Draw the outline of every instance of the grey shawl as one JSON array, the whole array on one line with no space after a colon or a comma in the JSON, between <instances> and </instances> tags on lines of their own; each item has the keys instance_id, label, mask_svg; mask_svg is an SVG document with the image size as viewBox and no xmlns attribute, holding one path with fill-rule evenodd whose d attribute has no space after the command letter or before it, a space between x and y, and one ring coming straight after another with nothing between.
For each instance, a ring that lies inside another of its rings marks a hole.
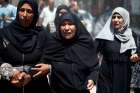
<instances>
[{"instance_id":1,"label":"grey shawl","mask_svg":"<svg viewBox=\"0 0 140 93\"><path fill-rule=\"evenodd\" d=\"M135 53L136 51L136 45L133 37L131 28L129 28L130 20L129 12L125 9L121 7L118 7L114 9L111 16L110 16L105 25L101 31L97 36L96 38L98 39L102 39L112 41L114 40L114 37L118 38L121 42L120 54L121 53L123 53L127 50L132 49L131 54ZM123 17L124 23L123 27L124 29L122 30L125 30L120 32L120 33L116 31L112 28L111 22L112 16L114 13L118 13L119 14ZM121 33L122 32L124 33Z\"/></svg>"}]
</instances>

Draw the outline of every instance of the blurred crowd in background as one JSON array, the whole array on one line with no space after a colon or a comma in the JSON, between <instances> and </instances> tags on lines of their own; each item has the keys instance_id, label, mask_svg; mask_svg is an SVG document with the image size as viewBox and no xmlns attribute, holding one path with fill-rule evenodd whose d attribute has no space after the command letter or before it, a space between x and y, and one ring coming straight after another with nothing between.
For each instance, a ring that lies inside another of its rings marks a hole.
<instances>
[{"instance_id":1,"label":"blurred crowd in background","mask_svg":"<svg viewBox=\"0 0 140 93\"><path fill-rule=\"evenodd\" d=\"M131 20L131 25L130 25L134 30L135 31L139 31L140 27L139 25L140 21L139 17L140 15L140 0L50 0L51 2L53 1L54 3L55 4L51 6L54 7L54 13L58 6L62 4L66 4L66 5L71 7L72 11L76 13L84 24L89 32L90 32L93 37L94 38L100 30L101 30L109 16L113 8L120 6L125 8L130 12ZM39 5L39 11L41 15L40 16L42 19L44 15L45 16L46 15L41 14L43 8L49 5L48 0L37 0ZM46 20L45 18L40 21L39 22L40 25L47 26L47 23L43 23L43 21L47 20L48 21L52 21L52 18L53 20L55 16L52 16L56 14L55 13L51 14L47 13ZM15 6L17 5L18 0L4 0ZM3 15L1 14L0 14L1 18L0 16L1 19ZM0 5L0 12L2 7Z\"/></svg>"}]
</instances>

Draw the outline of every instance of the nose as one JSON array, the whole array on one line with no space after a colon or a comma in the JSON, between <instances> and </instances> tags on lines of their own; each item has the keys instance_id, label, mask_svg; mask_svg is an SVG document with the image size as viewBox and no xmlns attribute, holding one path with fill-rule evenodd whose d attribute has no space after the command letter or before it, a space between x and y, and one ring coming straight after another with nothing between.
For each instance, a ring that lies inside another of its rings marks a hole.
<instances>
[{"instance_id":1,"label":"nose","mask_svg":"<svg viewBox=\"0 0 140 93\"><path fill-rule=\"evenodd\" d=\"M27 11L25 10L23 14L23 16L27 16Z\"/></svg>"},{"instance_id":2,"label":"nose","mask_svg":"<svg viewBox=\"0 0 140 93\"><path fill-rule=\"evenodd\" d=\"M69 30L69 25L67 23L65 26L65 30Z\"/></svg>"}]
</instances>

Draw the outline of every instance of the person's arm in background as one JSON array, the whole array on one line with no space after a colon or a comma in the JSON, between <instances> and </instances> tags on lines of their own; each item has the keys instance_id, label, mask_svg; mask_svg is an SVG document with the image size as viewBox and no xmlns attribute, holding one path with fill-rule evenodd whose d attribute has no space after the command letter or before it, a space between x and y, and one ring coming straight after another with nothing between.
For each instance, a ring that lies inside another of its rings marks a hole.
<instances>
[{"instance_id":1,"label":"person's arm in background","mask_svg":"<svg viewBox=\"0 0 140 93\"><path fill-rule=\"evenodd\" d=\"M136 53L131 54L130 58L131 62L138 62L140 59L140 55L139 57L140 53L140 35L137 33L132 31L133 38L134 38L137 49L131 51L134 51Z\"/></svg>"},{"instance_id":2,"label":"person's arm in background","mask_svg":"<svg viewBox=\"0 0 140 93\"><path fill-rule=\"evenodd\" d=\"M37 23L37 26L44 26L42 24L44 19L45 13L45 9L43 9L40 14L39 17L39 19Z\"/></svg>"},{"instance_id":3,"label":"person's arm in background","mask_svg":"<svg viewBox=\"0 0 140 93\"><path fill-rule=\"evenodd\" d=\"M10 12L10 15L5 15L4 20L5 18L6 22L10 22L9 23L15 19L16 17L17 7L13 5L9 4L8 3L7 7Z\"/></svg>"}]
</instances>

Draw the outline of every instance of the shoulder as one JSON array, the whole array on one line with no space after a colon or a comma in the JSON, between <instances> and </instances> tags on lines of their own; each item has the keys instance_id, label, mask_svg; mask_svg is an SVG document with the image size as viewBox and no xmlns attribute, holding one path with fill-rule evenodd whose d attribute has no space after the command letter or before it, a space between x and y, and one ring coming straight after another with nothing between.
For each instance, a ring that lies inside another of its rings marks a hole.
<instances>
[{"instance_id":1,"label":"shoulder","mask_svg":"<svg viewBox=\"0 0 140 93\"><path fill-rule=\"evenodd\" d=\"M43 8L43 12L48 11L49 7L48 9L48 6L47 6Z\"/></svg>"},{"instance_id":2,"label":"shoulder","mask_svg":"<svg viewBox=\"0 0 140 93\"><path fill-rule=\"evenodd\" d=\"M4 36L4 30L6 29L0 29L0 42Z\"/></svg>"},{"instance_id":3,"label":"shoulder","mask_svg":"<svg viewBox=\"0 0 140 93\"><path fill-rule=\"evenodd\" d=\"M43 39L47 40L46 39L50 38L50 34L51 35L48 30L42 28L38 28L38 34L39 38Z\"/></svg>"},{"instance_id":4,"label":"shoulder","mask_svg":"<svg viewBox=\"0 0 140 93\"><path fill-rule=\"evenodd\" d=\"M132 29L132 35L135 39L136 38L140 37L140 32L136 31L133 31Z\"/></svg>"},{"instance_id":5,"label":"shoulder","mask_svg":"<svg viewBox=\"0 0 140 93\"><path fill-rule=\"evenodd\" d=\"M16 9L16 6L12 5L13 4L8 4L7 7L14 9Z\"/></svg>"},{"instance_id":6,"label":"shoulder","mask_svg":"<svg viewBox=\"0 0 140 93\"><path fill-rule=\"evenodd\" d=\"M0 28L0 37L2 33L3 35L3 33L5 29L4 28Z\"/></svg>"}]
</instances>

